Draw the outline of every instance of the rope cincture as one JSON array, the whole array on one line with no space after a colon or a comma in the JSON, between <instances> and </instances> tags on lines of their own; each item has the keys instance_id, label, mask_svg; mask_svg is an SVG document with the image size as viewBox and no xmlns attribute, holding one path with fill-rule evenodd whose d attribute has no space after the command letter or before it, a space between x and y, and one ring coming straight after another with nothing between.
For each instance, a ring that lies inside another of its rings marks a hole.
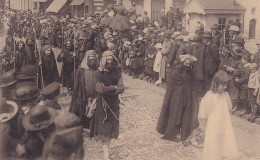
<instances>
[{"instance_id":1,"label":"rope cincture","mask_svg":"<svg viewBox=\"0 0 260 160\"><path fill-rule=\"evenodd\" d=\"M116 119L117 120L119 121L119 119L112 110L103 97L103 95L102 97L101 95L103 108L105 112L105 117L103 121L103 125L107 119L107 109L105 108L108 108Z\"/></svg>"}]
</instances>

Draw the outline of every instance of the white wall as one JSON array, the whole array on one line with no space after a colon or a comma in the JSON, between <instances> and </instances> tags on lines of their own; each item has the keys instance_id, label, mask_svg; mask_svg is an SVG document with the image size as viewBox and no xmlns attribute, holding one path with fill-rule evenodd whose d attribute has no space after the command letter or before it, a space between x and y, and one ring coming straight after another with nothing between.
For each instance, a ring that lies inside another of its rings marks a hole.
<instances>
[{"instance_id":1,"label":"white wall","mask_svg":"<svg viewBox=\"0 0 260 160\"><path fill-rule=\"evenodd\" d=\"M249 24L251 19L256 19L256 34L255 36L256 40L260 40L260 0L237 0L237 2L241 4L244 8L246 8L244 19L244 36L248 38L249 34ZM254 7L256 7L255 14L251 14L251 9Z\"/></svg>"}]
</instances>

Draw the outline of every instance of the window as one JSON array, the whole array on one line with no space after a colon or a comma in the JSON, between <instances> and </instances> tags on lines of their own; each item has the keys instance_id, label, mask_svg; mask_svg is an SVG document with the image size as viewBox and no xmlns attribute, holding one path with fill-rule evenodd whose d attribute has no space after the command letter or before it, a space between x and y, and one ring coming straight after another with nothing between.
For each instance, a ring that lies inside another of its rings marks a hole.
<instances>
[{"instance_id":1,"label":"window","mask_svg":"<svg viewBox=\"0 0 260 160\"><path fill-rule=\"evenodd\" d=\"M219 30L223 30L225 27L225 20L227 20L223 17L222 17L218 19L218 22Z\"/></svg>"},{"instance_id":2,"label":"window","mask_svg":"<svg viewBox=\"0 0 260 160\"><path fill-rule=\"evenodd\" d=\"M255 13L256 7L253 7L251 10L251 14L254 15Z\"/></svg>"}]
</instances>

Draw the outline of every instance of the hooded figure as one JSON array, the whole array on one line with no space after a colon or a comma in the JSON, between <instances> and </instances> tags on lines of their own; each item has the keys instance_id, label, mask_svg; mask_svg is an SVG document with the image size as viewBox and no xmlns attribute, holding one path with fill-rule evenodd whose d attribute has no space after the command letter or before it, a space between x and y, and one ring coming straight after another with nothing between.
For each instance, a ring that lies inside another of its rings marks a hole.
<instances>
[{"instance_id":1,"label":"hooded figure","mask_svg":"<svg viewBox=\"0 0 260 160\"><path fill-rule=\"evenodd\" d=\"M83 127L90 128L93 126L90 123L92 117L87 118L85 115L87 111L85 107L89 104L87 103L90 102L95 98L96 98L95 85L100 75L100 71L98 69L97 71L98 64L98 60L96 52L94 50L91 50L87 51L83 60L77 71L76 76L74 87L74 91L72 97L71 105L69 111L75 114L80 118L83 125ZM93 136L93 132L92 135L90 136Z\"/></svg>"},{"instance_id":2,"label":"hooded figure","mask_svg":"<svg viewBox=\"0 0 260 160\"><path fill-rule=\"evenodd\" d=\"M47 45L46 45L42 48L41 55L40 65L42 65L42 71L43 75L44 86L46 86L53 82L58 82L59 76L56 62L54 53L53 52L51 46Z\"/></svg>"},{"instance_id":3,"label":"hooded figure","mask_svg":"<svg viewBox=\"0 0 260 160\"><path fill-rule=\"evenodd\" d=\"M100 76L95 86L96 86L97 97L94 124L94 128L95 138L102 141L104 154L104 159L108 159L109 155L109 150L110 140L113 138L118 138L119 134L119 105L120 101L118 95L123 93L124 89L123 82L121 74L121 69L118 62L112 51L105 51L102 56L99 69L100 71Z\"/></svg>"}]
</instances>

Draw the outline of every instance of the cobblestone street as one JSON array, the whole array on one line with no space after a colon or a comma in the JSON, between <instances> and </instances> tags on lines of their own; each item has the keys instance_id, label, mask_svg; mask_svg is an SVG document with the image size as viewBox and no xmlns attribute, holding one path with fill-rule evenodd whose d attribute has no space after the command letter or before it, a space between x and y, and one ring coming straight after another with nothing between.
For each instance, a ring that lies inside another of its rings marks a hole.
<instances>
[{"instance_id":1,"label":"cobblestone street","mask_svg":"<svg viewBox=\"0 0 260 160\"><path fill-rule=\"evenodd\" d=\"M111 147L111 154L115 156L115 159L120 160L124 159L129 160L168 160L172 159L177 160L201 160L202 149L191 145L189 146L183 146L182 143L177 143L160 139L161 135L157 133L155 129L165 92L165 89L156 86L147 82L139 80L135 80L128 76L124 75L125 93L121 95L120 126L120 138L112 142ZM248 122L242 119L232 116L232 119L240 153L241 153L240 160L256 160L260 159L260 155L259 151L260 145L260 126ZM101 144L85 136L85 160L98 160L102 159L102 151ZM70 97L64 97L59 100L64 106L68 107L70 102Z\"/></svg>"}]
</instances>

